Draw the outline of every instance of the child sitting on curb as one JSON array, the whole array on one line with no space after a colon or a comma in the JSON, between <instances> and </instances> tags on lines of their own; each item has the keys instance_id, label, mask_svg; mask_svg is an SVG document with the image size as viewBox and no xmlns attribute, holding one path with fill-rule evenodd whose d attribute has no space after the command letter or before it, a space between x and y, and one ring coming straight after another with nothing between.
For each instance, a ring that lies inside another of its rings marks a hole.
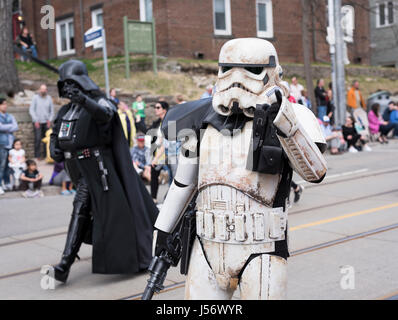
<instances>
[{"instance_id":1,"label":"child sitting on curb","mask_svg":"<svg viewBox=\"0 0 398 320\"><path fill-rule=\"evenodd\" d=\"M44 196L41 190L40 191L43 177L37 169L37 163L33 160L26 160L27 169L22 173L20 180L20 190L25 191L22 195L26 198L35 198Z\"/></svg>"}]
</instances>

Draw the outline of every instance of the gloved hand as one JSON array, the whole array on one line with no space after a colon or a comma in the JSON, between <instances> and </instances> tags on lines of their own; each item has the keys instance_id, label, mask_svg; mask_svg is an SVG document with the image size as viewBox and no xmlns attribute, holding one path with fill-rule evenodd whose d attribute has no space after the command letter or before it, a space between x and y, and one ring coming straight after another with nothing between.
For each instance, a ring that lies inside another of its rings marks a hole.
<instances>
[{"instance_id":1,"label":"gloved hand","mask_svg":"<svg viewBox=\"0 0 398 320\"><path fill-rule=\"evenodd\" d=\"M63 88L64 96L69 99L74 103L81 104L85 102L86 100L86 96L78 86L72 83L66 83Z\"/></svg>"}]
</instances>

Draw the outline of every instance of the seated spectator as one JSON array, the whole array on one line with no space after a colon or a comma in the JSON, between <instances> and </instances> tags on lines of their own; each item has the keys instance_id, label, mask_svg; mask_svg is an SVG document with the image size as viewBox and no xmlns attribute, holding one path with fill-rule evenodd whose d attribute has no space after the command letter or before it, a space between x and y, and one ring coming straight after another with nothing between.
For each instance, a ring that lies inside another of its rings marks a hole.
<instances>
[{"instance_id":1,"label":"seated spectator","mask_svg":"<svg viewBox=\"0 0 398 320\"><path fill-rule=\"evenodd\" d=\"M18 189L19 185L19 180L24 169L25 171L26 167L25 151L22 147L22 143L20 139L16 139L13 144L13 148L9 151L9 156L8 158L9 162L9 166L11 170L12 184L12 188L14 189Z\"/></svg>"},{"instance_id":2,"label":"seated spectator","mask_svg":"<svg viewBox=\"0 0 398 320\"><path fill-rule=\"evenodd\" d=\"M31 53L32 56L36 58L38 57L36 46L32 36L31 35L27 27L23 27L22 31L18 38L18 43L21 47L24 52L28 52Z\"/></svg>"},{"instance_id":3,"label":"seated spectator","mask_svg":"<svg viewBox=\"0 0 398 320\"><path fill-rule=\"evenodd\" d=\"M383 113L383 120L388 122L389 120L390 122L390 116L393 110L398 110L398 106L392 101L390 101L388 106Z\"/></svg>"},{"instance_id":4,"label":"seated spectator","mask_svg":"<svg viewBox=\"0 0 398 320\"><path fill-rule=\"evenodd\" d=\"M56 163L55 162L52 176L49 182L50 185L60 186L61 188L61 195L65 196L74 194L75 192L73 188L73 185L69 176L64 167L64 163L62 162L60 163Z\"/></svg>"},{"instance_id":5,"label":"seated spectator","mask_svg":"<svg viewBox=\"0 0 398 320\"><path fill-rule=\"evenodd\" d=\"M398 124L390 123L382 119L380 113L380 104L376 103L372 105L371 110L368 115L369 127L370 133L374 135L379 134L380 134L378 137L378 141L383 144L384 143L388 143L387 135L388 135L391 130L394 130L394 136L398 136Z\"/></svg>"},{"instance_id":6,"label":"seated spectator","mask_svg":"<svg viewBox=\"0 0 398 320\"><path fill-rule=\"evenodd\" d=\"M331 155L336 155L340 154L339 149L341 145L340 140L340 136L338 132L334 132L332 131L332 127L330 124L330 120L328 116L323 116L321 127L322 130L328 147L331 151Z\"/></svg>"},{"instance_id":7,"label":"seated spectator","mask_svg":"<svg viewBox=\"0 0 398 320\"><path fill-rule=\"evenodd\" d=\"M394 108L391 112L390 115L389 122L393 124L398 124L398 110ZM396 135L395 137L397 137Z\"/></svg>"},{"instance_id":8,"label":"seated spectator","mask_svg":"<svg viewBox=\"0 0 398 320\"><path fill-rule=\"evenodd\" d=\"M356 153L363 150L369 152L373 150L367 145L367 143L361 136L357 131L355 127L355 121L353 117L348 115L345 125L342 126L342 128L344 139L347 143L348 151L352 153Z\"/></svg>"},{"instance_id":9,"label":"seated spectator","mask_svg":"<svg viewBox=\"0 0 398 320\"><path fill-rule=\"evenodd\" d=\"M139 175L144 179L146 179L149 183L151 180L151 158L150 149L145 146L145 135L141 134L137 134L137 145L133 147L131 153L134 167Z\"/></svg>"},{"instance_id":10,"label":"seated spectator","mask_svg":"<svg viewBox=\"0 0 398 320\"><path fill-rule=\"evenodd\" d=\"M20 190L24 191L23 196L27 198L43 197L43 192L40 190L41 188L43 176L38 171L36 162L33 160L27 160L26 163L27 168L22 174L20 180Z\"/></svg>"}]
</instances>

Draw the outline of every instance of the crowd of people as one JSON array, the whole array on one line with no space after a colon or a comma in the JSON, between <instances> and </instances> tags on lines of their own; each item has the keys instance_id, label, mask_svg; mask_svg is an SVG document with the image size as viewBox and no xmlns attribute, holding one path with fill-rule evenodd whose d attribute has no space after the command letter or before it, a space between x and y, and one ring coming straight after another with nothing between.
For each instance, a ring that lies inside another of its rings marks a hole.
<instances>
[{"instance_id":1,"label":"crowd of people","mask_svg":"<svg viewBox=\"0 0 398 320\"><path fill-rule=\"evenodd\" d=\"M359 81L355 80L347 93L347 110L345 124L338 128L335 123L335 108L332 83L330 82L326 90L324 79L318 79L314 93L316 104L316 110L312 105L306 91L302 85L298 83L297 78L293 77L290 84L287 82L283 82L289 92L289 101L301 104L312 110L316 114L329 149L332 155L338 155L347 151L351 153L357 153L361 151L371 152L372 150L368 144L371 141L377 141L383 144L388 143L388 137L391 133L393 137L398 137L398 104L390 100L388 108L387 107L381 115L380 105L376 103L372 105L368 113L365 101L359 87Z\"/></svg>"},{"instance_id":2,"label":"crowd of people","mask_svg":"<svg viewBox=\"0 0 398 320\"><path fill-rule=\"evenodd\" d=\"M54 164L53 172L48 184L61 187L61 195L67 196L75 194L74 187L63 163L55 163L50 157L48 147L54 116L54 110L53 99L48 93L47 85L42 84L32 99L29 110L32 122L34 141L34 158L28 160L23 146L23 141L14 138L14 133L19 130L17 122L13 116L7 112L7 102L5 98L0 100L0 196L6 191L23 191L23 196L30 198L43 196L41 189L43 177L38 168L38 164L44 159ZM116 90L110 89L110 99L117 108L120 121L125 135L129 145L132 159L132 165L145 182L150 185L151 193L155 203L158 195L160 177L168 177L166 182L171 183L176 171L180 143L170 142L163 138L160 129L163 120L169 108L169 104L162 98L153 105L156 118L148 128L145 121L147 105L141 95L137 95L134 102L130 106L118 98ZM176 104L186 102L182 95L177 95Z\"/></svg>"},{"instance_id":3,"label":"crowd of people","mask_svg":"<svg viewBox=\"0 0 398 320\"><path fill-rule=\"evenodd\" d=\"M381 113L379 104L375 103L367 113L364 99L359 88L359 82L355 80L347 94L347 114L345 124L340 128L336 127L334 119L335 109L333 98L333 87L330 82L326 90L324 79L319 79L314 91L316 102L316 115L331 154L336 155L346 152L355 153L362 151L372 151L368 144L370 140L378 141L383 144L388 143L388 136L392 132L393 136L398 137L398 105L391 100L388 107ZM22 141L13 137L13 133L18 130L18 125L14 117L7 112L7 103L6 99L0 99L0 195L6 191L17 190L22 190L25 197L42 197L41 187L43 178L37 167L37 162L46 157L51 160L43 142L49 143L49 137L54 116L54 109L53 102L46 85L42 84L33 98L29 110L32 119L34 138L34 159L26 159ZM164 176L168 178L166 182L170 185L177 170L178 154L180 147L180 143L167 141L161 134L160 129L163 120L170 106L163 98L153 105L156 118L151 125L147 127L146 116L147 105L142 96L138 95L130 106L118 98L116 89L111 89L109 93L110 99L117 108L122 127L130 148L132 163L136 171L149 186L153 200L157 202L160 179ZM49 184L61 187L61 194L66 196L75 194L74 186L68 175L63 163L55 163ZM315 112L307 92L294 76L289 83L283 82L289 93L288 101L301 104ZM303 189L300 185L292 184L295 202L299 201ZM215 88L209 84L201 98L211 97ZM186 102L182 95L178 95L175 99L177 104Z\"/></svg>"}]
</instances>

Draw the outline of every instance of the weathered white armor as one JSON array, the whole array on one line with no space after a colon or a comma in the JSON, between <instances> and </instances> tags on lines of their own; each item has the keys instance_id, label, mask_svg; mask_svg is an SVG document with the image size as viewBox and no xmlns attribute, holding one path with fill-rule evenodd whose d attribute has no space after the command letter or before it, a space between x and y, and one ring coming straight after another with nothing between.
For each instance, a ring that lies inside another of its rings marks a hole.
<instances>
[{"instance_id":1,"label":"weathered white armor","mask_svg":"<svg viewBox=\"0 0 398 320\"><path fill-rule=\"evenodd\" d=\"M236 130L232 133L220 131L209 124L201 139L200 146L199 159L184 160L181 154L182 163L189 162L191 175L182 183L180 172L187 170L186 164L178 168L176 179L179 188L174 183L170 190L155 227L163 231L168 232L172 231L182 212L173 213L173 210L185 207L192 196L194 189L198 191L196 220L197 238L192 252L185 293L187 299L230 299L239 284L241 299L283 299L286 294L287 263L285 259L275 254L276 242L286 240L287 228L287 210L282 207L274 207L275 198L282 179L281 174L265 174L249 170L248 162L253 132L253 121L248 120L241 130ZM238 107L249 118L254 116L254 110L257 104L271 104L277 101L275 91L283 91L279 83L282 72L275 49L272 44L265 40L249 38L232 40L226 43L220 52L220 69L216 92L213 99L213 107L216 112L225 116L233 114ZM291 167L295 170L307 181L320 181L325 175L327 170L325 161L316 143L321 144L325 143L315 116L304 107L292 104L284 98L274 122L282 148L288 156Z\"/></svg>"}]
</instances>

